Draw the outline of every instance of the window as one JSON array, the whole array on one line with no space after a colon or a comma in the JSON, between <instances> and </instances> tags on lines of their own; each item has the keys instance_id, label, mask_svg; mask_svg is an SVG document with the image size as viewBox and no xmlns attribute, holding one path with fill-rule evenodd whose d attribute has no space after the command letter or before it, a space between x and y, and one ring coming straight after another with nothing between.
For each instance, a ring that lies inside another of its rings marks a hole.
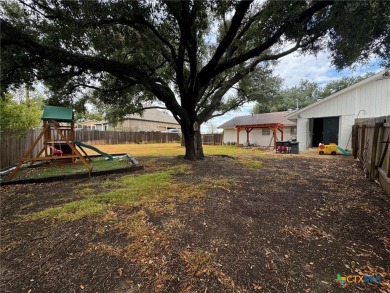
<instances>
[{"instance_id":1,"label":"window","mask_svg":"<svg viewBox=\"0 0 390 293\"><path fill-rule=\"evenodd\" d=\"M296 126L292 126L291 129L291 134L297 134L297 127Z\"/></svg>"},{"instance_id":2,"label":"window","mask_svg":"<svg viewBox=\"0 0 390 293\"><path fill-rule=\"evenodd\" d=\"M262 128L262 135L270 135L270 129L268 128Z\"/></svg>"}]
</instances>

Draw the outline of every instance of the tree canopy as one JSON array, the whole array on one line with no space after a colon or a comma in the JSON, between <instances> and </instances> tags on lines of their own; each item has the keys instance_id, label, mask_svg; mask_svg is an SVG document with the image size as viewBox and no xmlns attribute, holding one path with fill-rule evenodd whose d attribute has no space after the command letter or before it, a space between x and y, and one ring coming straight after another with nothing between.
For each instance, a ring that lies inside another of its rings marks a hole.
<instances>
[{"instance_id":1,"label":"tree canopy","mask_svg":"<svg viewBox=\"0 0 390 293\"><path fill-rule=\"evenodd\" d=\"M273 88L272 95L265 91L266 94L263 93L263 89L255 84L249 90L250 93L254 93L253 99L257 101L257 102L253 109L253 113L258 114L279 111L285 111L289 109L303 108L315 102L319 99L325 98L337 92L373 75L375 73L367 73L361 76L351 77L344 77L338 80L332 81L327 84L322 88L319 84L305 80L301 80L300 85L289 88L282 88L283 80L277 76L272 79L278 81L278 86Z\"/></svg>"},{"instance_id":2,"label":"tree canopy","mask_svg":"<svg viewBox=\"0 0 390 293\"><path fill-rule=\"evenodd\" d=\"M41 119L43 107L43 97L36 92L32 92L28 89L23 89L15 93L7 93L0 101L0 130L13 130L22 131L32 129L32 128L41 126Z\"/></svg>"},{"instance_id":3,"label":"tree canopy","mask_svg":"<svg viewBox=\"0 0 390 293\"><path fill-rule=\"evenodd\" d=\"M1 71L1 91L40 80L52 91L52 101L61 104L83 105L88 97L94 97L109 105L120 115L139 111L157 101L172 113L181 126L186 148L186 159L203 158L203 152L200 141L199 125L214 117L236 108L241 105L245 95L230 96L229 90L244 78L267 68L274 61L296 51L302 54L314 54L326 48L331 54L333 64L340 68L367 61L372 56L381 58L388 63L390 59L390 4L386 1L375 0L365 1L233 1L118 1L6 0L1 2Z\"/></svg>"}]
</instances>

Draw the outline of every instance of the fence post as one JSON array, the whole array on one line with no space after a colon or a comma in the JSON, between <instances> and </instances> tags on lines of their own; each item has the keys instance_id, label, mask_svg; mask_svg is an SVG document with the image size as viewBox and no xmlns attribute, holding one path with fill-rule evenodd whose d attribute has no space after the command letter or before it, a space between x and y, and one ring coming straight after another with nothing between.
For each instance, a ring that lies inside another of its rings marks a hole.
<instances>
[{"instance_id":1,"label":"fence post","mask_svg":"<svg viewBox=\"0 0 390 293\"><path fill-rule=\"evenodd\" d=\"M362 125L361 138L361 142L360 140L361 145L360 150L360 157L363 158L363 154L365 145L365 135L366 125Z\"/></svg>"},{"instance_id":2,"label":"fence post","mask_svg":"<svg viewBox=\"0 0 390 293\"><path fill-rule=\"evenodd\" d=\"M375 123L374 133L373 138L371 150L371 156L369 173L369 177L371 181L374 181L377 177L376 163L377 155L377 149L379 137L380 128L383 126L383 123Z\"/></svg>"},{"instance_id":3,"label":"fence post","mask_svg":"<svg viewBox=\"0 0 390 293\"><path fill-rule=\"evenodd\" d=\"M359 141L358 132L359 126L356 124L352 126L352 150L354 158L357 159L359 146Z\"/></svg>"},{"instance_id":4,"label":"fence post","mask_svg":"<svg viewBox=\"0 0 390 293\"><path fill-rule=\"evenodd\" d=\"M387 172L387 177L390 178L390 153L388 156Z\"/></svg>"}]
</instances>

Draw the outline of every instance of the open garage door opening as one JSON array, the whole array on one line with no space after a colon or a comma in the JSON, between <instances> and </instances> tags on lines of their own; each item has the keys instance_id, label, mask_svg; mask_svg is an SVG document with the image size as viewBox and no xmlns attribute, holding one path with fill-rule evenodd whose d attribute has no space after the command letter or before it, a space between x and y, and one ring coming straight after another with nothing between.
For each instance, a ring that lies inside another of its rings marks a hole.
<instances>
[{"instance_id":1,"label":"open garage door opening","mask_svg":"<svg viewBox=\"0 0 390 293\"><path fill-rule=\"evenodd\" d=\"M324 118L311 118L309 122L310 124L310 129L312 140L312 147L317 147L321 143L325 144L334 143L338 144L339 130L339 117L328 117Z\"/></svg>"}]
</instances>

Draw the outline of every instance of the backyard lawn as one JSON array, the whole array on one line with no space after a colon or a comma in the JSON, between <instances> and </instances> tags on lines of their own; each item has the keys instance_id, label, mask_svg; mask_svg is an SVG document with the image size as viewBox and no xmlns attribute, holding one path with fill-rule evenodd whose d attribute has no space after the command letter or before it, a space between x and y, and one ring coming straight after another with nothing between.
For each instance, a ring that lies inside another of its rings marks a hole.
<instances>
[{"instance_id":1,"label":"backyard lawn","mask_svg":"<svg viewBox=\"0 0 390 293\"><path fill-rule=\"evenodd\" d=\"M131 144L109 145L101 145L95 146L99 149L110 154L114 154L129 153L135 157L146 157L179 156L184 156L185 148L178 143L160 143L158 144ZM203 145L205 155L229 155L252 154L256 155L261 153L259 150L240 148L233 146L220 145L216 146L212 145ZM86 149L88 154L96 154L91 149Z\"/></svg>"},{"instance_id":2,"label":"backyard lawn","mask_svg":"<svg viewBox=\"0 0 390 293\"><path fill-rule=\"evenodd\" d=\"M191 162L181 158L185 150L177 144L98 146L102 151L112 153L130 153L144 165L144 170L125 175L108 175L83 179L47 183L1 186L1 272L0 292L340 292L390 292L390 202L377 184L366 180L352 158L341 156L282 155L267 151L237 148L233 146L205 146L206 160ZM381 281L374 284L356 283L339 284L338 276L374 276Z\"/></svg>"}]
</instances>

